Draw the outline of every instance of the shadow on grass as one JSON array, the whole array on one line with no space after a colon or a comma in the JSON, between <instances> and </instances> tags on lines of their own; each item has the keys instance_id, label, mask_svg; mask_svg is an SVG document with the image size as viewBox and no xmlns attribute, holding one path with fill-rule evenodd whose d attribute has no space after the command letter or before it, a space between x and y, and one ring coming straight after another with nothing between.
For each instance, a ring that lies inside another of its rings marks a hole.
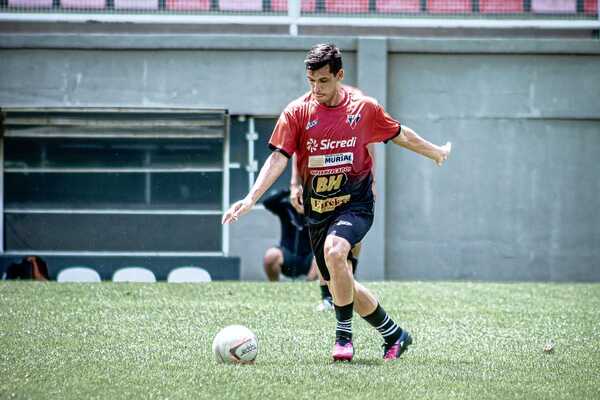
<instances>
[{"instance_id":1,"label":"shadow on grass","mask_svg":"<svg viewBox=\"0 0 600 400\"><path fill-rule=\"evenodd\" d=\"M380 366L384 364L384 363L382 359L373 359L355 358L350 362L335 362L331 360L327 361L332 365L336 365L352 367L353 366Z\"/></svg>"}]
</instances>

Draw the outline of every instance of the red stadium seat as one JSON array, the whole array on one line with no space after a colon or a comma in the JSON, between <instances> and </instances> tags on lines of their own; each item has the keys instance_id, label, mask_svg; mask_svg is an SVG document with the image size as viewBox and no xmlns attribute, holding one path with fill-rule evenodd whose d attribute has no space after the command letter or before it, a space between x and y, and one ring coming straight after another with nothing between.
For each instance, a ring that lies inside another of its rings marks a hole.
<instances>
[{"instance_id":1,"label":"red stadium seat","mask_svg":"<svg viewBox=\"0 0 600 400\"><path fill-rule=\"evenodd\" d=\"M53 0L8 0L8 7L33 8L49 8L53 6Z\"/></svg>"},{"instance_id":2,"label":"red stadium seat","mask_svg":"<svg viewBox=\"0 0 600 400\"><path fill-rule=\"evenodd\" d=\"M271 0L271 7L272 11L288 11L288 0ZM301 12L315 12L316 8L316 0L301 0Z\"/></svg>"},{"instance_id":3,"label":"red stadium seat","mask_svg":"<svg viewBox=\"0 0 600 400\"><path fill-rule=\"evenodd\" d=\"M377 0L376 5L376 11L380 13L391 13L412 12L410 13L420 12L420 0Z\"/></svg>"},{"instance_id":4,"label":"red stadium seat","mask_svg":"<svg viewBox=\"0 0 600 400\"><path fill-rule=\"evenodd\" d=\"M369 0L325 0L325 11L332 13L367 13L369 10Z\"/></svg>"},{"instance_id":5,"label":"red stadium seat","mask_svg":"<svg viewBox=\"0 0 600 400\"><path fill-rule=\"evenodd\" d=\"M223 11L262 11L262 0L219 0L219 9Z\"/></svg>"},{"instance_id":6,"label":"red stadium seat","mask_svg":"<svg viewBox=\"0 0 600 400\"><path fill-rule=\"evenodd\" d=\"M165 6L167 10L178 11L186 11L197 10L206 11L210 10L210 0L166 0Z\"/></svg>"},{"instance_id":7,"label":"red stadium seat","mask_svg":"<svg viewBox=\"0 0 600 400\"><path fill-rule=\"evenodd\" d=\"M576 4L576 0L531 0L531 8L532 12L537 13L575 13L577 9Z\"/></svg>"},{"instance_id":8,"label":"red stadium seat","mask_svg":"<svg viewBox=\"0 0 600 400\"><path fill-rule=\"evenodd\" d=\"M471 13L472 9L472 5L471 0L427 0L427 11L431 13L459 14Z\"/></svg>"},{"instance_id":9,"label":"red stadium seat","mask_svg":"<svg viewBox=\"0 0 600 400\"><path fill-rule=\"evenodd\" d=\"M523 13L524 11L523 0L479 0L479 9L481 13Z\"/></svg>"},{"instance_id":10,"label":"red stadium seat","mask_svg":"<svg viewBox=\"0 0 600 400\"><path fill-rule=\"evenodd\" d=\"M584 11L586 14L597 15L598 11L598 0L584 0Z\"/></svg>"},{"instance_id":11,"label":"red stadium seat","mask_svg":"<svg viewBox=\"0 0 600 400\"><path fill-rule=\"evenodd\" d=\"M106 6L106 0L60 0L61 8L68 9L104 9Z\"/></svg>"},{"instance_id":12,"label":"red stadium seat","mask_svg":"<svg viewBox=\"0 0 600 400\"><path fill-rule=\"evenodd\" d=\"M114 8L117 9L142 10L158 10L159 5L157 0L114 0Z\"/></svg>"}]
</instances>

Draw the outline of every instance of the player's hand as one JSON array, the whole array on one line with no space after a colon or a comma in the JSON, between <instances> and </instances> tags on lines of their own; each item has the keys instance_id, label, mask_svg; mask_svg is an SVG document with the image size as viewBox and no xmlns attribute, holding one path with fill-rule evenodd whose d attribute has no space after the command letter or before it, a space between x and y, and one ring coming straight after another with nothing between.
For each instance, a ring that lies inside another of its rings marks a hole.
<instances>
[{"instance_id":1,"label":"player's hand","mask_svg":"<svg viewBox=\"0 0 600 400\"><path fill-rule=\"evenodd\" d=\"M447 142L444 146L442 146L438 157L435 161L438 166L442 166L445 160L446 161L448 157L451 152L452 146L451 142Z\"/></svg>"},{"instance_id":2,"label":"player's hand","mask_svg":"<svg viewBox=\"0 0 600 400\"><path fill-rule=\"evenodd\" d=\"M245 198L240 200L235 203L227 210L223 216L222 220L222 224L226 224L237 221L239 217L249 212L252 208L254 204L249 198Z\"/></svg>"},{"instance_id":3,"label":"player's hand","mask_svg":"<svg viewBox=\"0 0 600 400\"><path fill-rule=\"evenodd\" d=\"M303 189L301 185L291 185L290 190L290 201L295 210L299 213L302 214L304 213L303 200Z\"/></svg>"}]
</instances>

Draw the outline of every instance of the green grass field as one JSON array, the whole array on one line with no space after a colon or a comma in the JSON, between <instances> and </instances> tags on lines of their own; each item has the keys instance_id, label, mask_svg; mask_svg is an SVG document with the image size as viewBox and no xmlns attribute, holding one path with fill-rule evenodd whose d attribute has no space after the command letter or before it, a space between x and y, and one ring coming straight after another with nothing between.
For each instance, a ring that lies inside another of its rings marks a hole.
<instances>
[{"instance_id":1,"label":"green grass field","mask_svg":"<svg viewBox=\"0 0 600 400\"><path fill-rule=\"evenodd\" d=\"M197 285L175 284L70 284L19 282L1 282L0 287L0 398L66 399L119 398L199 399L467 399L509 398L538 399L600 399L600 284L514 284L391 282L366 284L376 292L384 306L415 337L415 344L395 363L383 363L378 333L358 317L354 319L355 360L350 364L333 364L329 357L334 335L334 314L314 311L320 297L315 283L255 283L221 282ZM255 365L222 365L215 362L211 349L212 338L221 327L233 323L249 326L259 337L259 354ZM544 345L551 339L556 343L553 353L542 352Z\"/></svg>"}]
</instances>

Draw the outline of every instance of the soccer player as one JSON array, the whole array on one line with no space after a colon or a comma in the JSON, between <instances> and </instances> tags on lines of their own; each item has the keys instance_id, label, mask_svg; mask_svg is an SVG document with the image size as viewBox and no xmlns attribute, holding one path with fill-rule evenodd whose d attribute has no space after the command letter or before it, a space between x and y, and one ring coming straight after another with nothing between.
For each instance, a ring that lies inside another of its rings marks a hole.
<instances>
[{"instance_id":1,"label":"soccer player","mask_svg":"<svg viewBox=\"0 0 600 400\"><path fill-rule=\"evenodd\" d=\"M367 147L369 143L390 142L432 159L440 167L452 150L449 142L442 146L434 145L388 115L377 101L363 94L356 89L342 85L344 74L341 52L334 44L318 44L309 51L305 63L310 91L287 106L280 116L269 143L272 153L264 164L254 185L245 198L233 204L223 217L222 223L232 223L249 210L284 170L291 155L296 154L298 171L302 181L302 189L298 189L309 224L311 243L320 272L328 284L333 295L336 318L336 337L332 353L333 361L350 361L355 353L352 343L352 319L354 310L383 336L384 360L398 359L413 341L410 333L397 325L370 291L354 279L348 259L352 249L365 236L373 221L374 207L372 185L371 159Z\"/></svg>"}]
</instances>

